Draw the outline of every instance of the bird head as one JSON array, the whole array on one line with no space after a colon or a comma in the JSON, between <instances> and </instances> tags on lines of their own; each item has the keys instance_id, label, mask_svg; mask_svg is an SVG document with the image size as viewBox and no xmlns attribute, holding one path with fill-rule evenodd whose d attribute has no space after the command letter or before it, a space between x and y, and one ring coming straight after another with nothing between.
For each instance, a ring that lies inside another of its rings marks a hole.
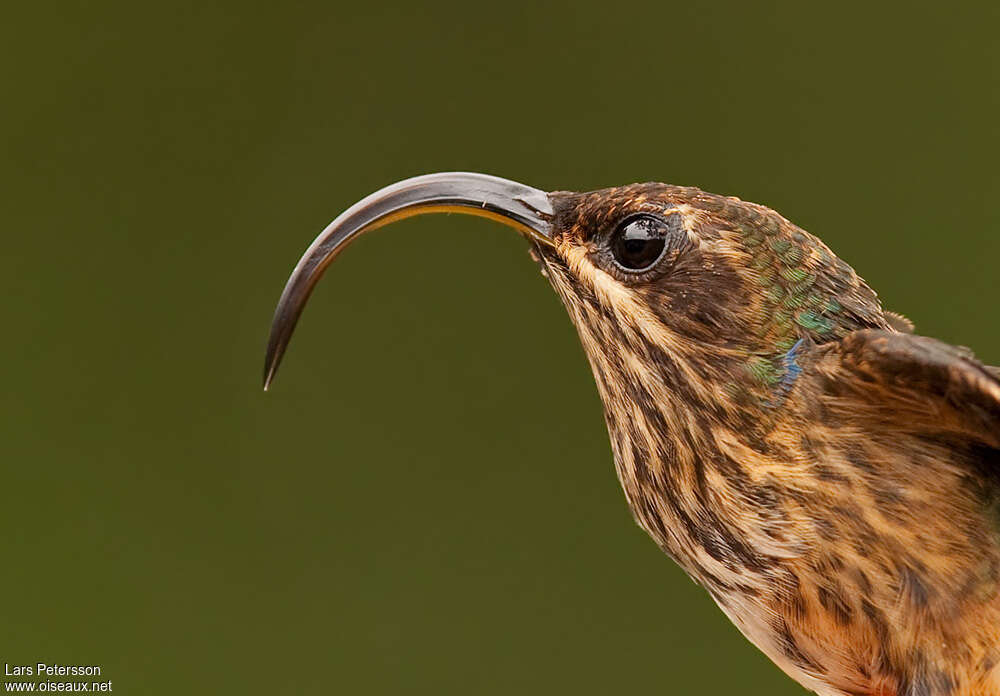
<instances>
[{"instance_id":1,"label":"bird head","mask_svg":"<svg viewBox=\"0 0 1000 696\"><path fill-rule=\"evenodd\" d=\"M333 258L362 233L406 217L430 212L456 212L488 217L511 226L532 241L537 260L566 307L578 331L605 402L639 397L642 390L654 390L643 398L700 400L724 390L729 406L766 401L784 376L783 357L800 339L823 341L860 324L880 324L881 310L873 292L821 242L767 208L695 189L656 183L637 184L583 193L544 191L496 177L470 173L443 173L411 178L378 191L346 210L321 233L303 256L286 285L274 317L265 366L265 388L270 384L311 290Z\"/></svg>"}]
</instances>

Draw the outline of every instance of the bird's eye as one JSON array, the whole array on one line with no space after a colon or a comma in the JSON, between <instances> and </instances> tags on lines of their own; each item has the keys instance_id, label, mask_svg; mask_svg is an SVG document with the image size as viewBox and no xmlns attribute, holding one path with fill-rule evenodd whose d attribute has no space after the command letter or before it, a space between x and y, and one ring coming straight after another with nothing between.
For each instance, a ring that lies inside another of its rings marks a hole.
<instances>
[{"instance_id":1,"label":"bird's eye","mask_svg":"<svg viewBox=\"0 0 1000 696\"><path fill-rule=\"evenodd\" d=\"M648 270L660 259L667 245L667 237L670 231L667 222L660 218L648 215L643 215L629 218L619 224L610 239L610 250L617 265L624 270L630 272L639 272Z\"/></svg>"}]
</instances>

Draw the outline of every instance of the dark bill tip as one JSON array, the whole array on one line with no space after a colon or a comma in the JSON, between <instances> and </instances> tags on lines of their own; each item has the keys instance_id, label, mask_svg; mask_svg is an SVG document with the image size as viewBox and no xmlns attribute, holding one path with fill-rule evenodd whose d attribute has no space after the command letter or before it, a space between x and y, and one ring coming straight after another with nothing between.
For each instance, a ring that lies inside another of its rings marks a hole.
<instances>
[{"instance_id":1,"label":"dark bill tip","mask_svg":"<svg viewBox=\"0 0 1000 696\"><path fill-rule=\"evenodd\" d=\"M469 214L494 219L517 229L530 238L545 244L552 244L552 207L547 193L509 180L478 173L450 172L420 176L404 180L377 191L350 207L324 229L302 256L287 282L274 314L266 353L263 382L265 391L269 388L309 295L327 267L340 252L362 233L408 217L427 213L450 212Z\"/></svg>"}]
</instances>

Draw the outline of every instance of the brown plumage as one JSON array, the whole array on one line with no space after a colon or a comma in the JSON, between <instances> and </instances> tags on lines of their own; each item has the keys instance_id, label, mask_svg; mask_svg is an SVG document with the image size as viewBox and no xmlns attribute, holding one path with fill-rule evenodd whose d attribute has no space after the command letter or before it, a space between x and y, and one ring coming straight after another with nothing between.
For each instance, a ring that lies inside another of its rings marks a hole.
<instances>
[{"instance_id":1,"label":"brown plumage","mask_svg":"<svg viewBox=\"0 0 1000 696\"><path fill-rule=\"evenodd\" d=\"M966 350L914 334L906 318L883 310L874 292L821 242L765 207L688 188L645 183L583 194L542 192L483 175L445 174L408 180L375 194L346 212L313 244L291 278L275 317L265 376L270 380L310 290L331 258L360 232L413 213L454 209L500 219L521 229L533 240L535 256L577 328L603 401L618 476L638 524L708 592L742 632L793 678L820 695L870 694L884 696L1000 696L1000 380Z\"/></svg>"}]
</instances>

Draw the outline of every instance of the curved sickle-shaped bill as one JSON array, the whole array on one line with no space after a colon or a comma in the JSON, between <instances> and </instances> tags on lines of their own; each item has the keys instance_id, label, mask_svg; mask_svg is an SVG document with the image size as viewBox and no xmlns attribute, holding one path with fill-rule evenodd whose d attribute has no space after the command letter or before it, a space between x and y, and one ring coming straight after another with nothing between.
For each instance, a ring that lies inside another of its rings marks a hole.
<instances>
[{"instance_id":1,"label":"curved sickle-shaped bill","mask_svg":"<svg viewBox=\"0 0 1000 696\"><path fill-rule=\"evenodd\" d=\"M538 242L551 244L551 221L553 210L547 193L509 180L477 173L453 172L414 177L386 187L368 196L341 214L318 236L299 261L286 284L273 318L266 356L264 374L264 390L269 387L309 295L330 262L352 241L365 232L404 218L425 213L456 212L491 218L512 226Z\"/></svg>"}]
</instances>

